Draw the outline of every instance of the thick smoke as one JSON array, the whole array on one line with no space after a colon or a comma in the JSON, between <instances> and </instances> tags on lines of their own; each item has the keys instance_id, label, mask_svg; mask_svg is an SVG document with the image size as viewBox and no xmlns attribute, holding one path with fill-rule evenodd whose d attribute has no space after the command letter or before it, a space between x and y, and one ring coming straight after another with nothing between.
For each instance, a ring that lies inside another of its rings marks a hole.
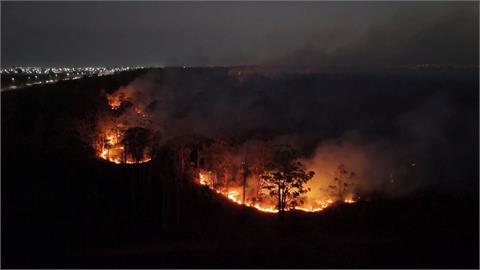
<instances>
[{"instance_id":1,"label":"thick smoke","mask_svg":"<svg viewBox=\"0 0 480 270\"><path fill-rule=\"evenodd\" d=\"M125 97L150 116L151 128L160 132L162 144L176 137L193 136L204 138L214 138L220 134L232 137L245 144L258 140L269 140L274 144L290 144L304 152L304 162L307 168L317 173L309 185L314 193L325 193L339 164L344 164L347 170L357 173L355 190L360 193L380 192L392 195L403 195L422 188L430 187L467 189L475 186L475 149L478 118L476 122L476 90L475 73L478 69L444 70L414 69L374 72L342 71L325 71L311 74L263 72L261 68L172 68L160 69L138 78L126 87L118 89L115 93L124 93ZM121 117L130 117L127 112Z\"/></svg>"}]
</instances>

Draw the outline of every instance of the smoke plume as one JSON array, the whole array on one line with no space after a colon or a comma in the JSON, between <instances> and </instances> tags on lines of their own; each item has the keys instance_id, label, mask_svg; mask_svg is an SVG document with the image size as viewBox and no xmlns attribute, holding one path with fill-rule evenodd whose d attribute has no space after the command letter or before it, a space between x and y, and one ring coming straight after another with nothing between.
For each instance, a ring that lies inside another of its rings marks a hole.
<instances>
[{"instance_id":1,"label":"smoke plume","mask_svg":"<svg viewBox=\"0 0 480 270\"><path fill-rule=\"evenodd\" d=\"M407 69L374 71L336 70L308 71L279 71L258 67L233 68L168 68L156 70L135 80L127 86L116 91L149 116L150 127L161 134L160 140L164 143L173 138L188 136L214 138L220 134L234 137L245 144L251 140L269 140L274 144L290 144L304 152L304 163L308 169L316 171L316 175L309 185L313 192L325 193L339 164L356 174L355 189L360 192L381 192L393 195L402 195L421 188L429 187L466 189L475 185L475 146L478 123L475 119L476 109L475 73L478 69ZM121 116L132 120L136 110L129 110Z\"/></svg>"}]
</instances>

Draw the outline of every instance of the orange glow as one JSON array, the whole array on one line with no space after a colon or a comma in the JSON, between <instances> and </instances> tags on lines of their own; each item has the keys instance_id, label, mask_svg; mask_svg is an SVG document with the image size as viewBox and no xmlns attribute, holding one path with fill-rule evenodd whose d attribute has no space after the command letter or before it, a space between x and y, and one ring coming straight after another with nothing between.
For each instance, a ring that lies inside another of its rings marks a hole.
<instances>
[{"instance_id":1,"label":"orange glow","mask_svg":"<svg viewBox=\"0 0 480 270\"><path fill-rule=\"evenodd\" d=\"M133 108L136 114L142 117L146 118L149 116L139 107L135 107Z\"/></svg>"},{"instance_id":2,"label":"orange glow","mask_svg":"<svg viewBox=\"0 0 480 270\"><path fill-rule=\"evenodd\" d=\"M108 130L101 133L99 142L94 146L98 157L109 161L118 164L124 163L128 164L143 163L147 162L151 160L149 153L145 152L140 160L137 161L130 155L125 156L124 145L123 147L122 140L123 134L118 127L112 130Z\"/></svg>"},{"instance_id":3,"label":"orange glow","mask_svg":"<svg viewBox=\"0 0 480 270\"><path fill-rule=\"evenodd\" d=\"M240 205L244 205L248 207L252 207L260 211L270 213L279 213L274 200L267 200L260 202L256 202L249 198L245 198L245 203L243 203L242 188L240 187L229 187L228 189L224 188L219 189L214 187L214 182L213 173L208 171L201 171L198 175L198 180L200 185L208 186L212 190L228 199L233 202ZM292 207L286 210L296 210L308 212L316 212L321 211L326 208L330 206L334 201L330 199L324 201L322 200L308 200L304 205ZM353 200L348 200L348 203L353 203Z\"/></svg>"},{"instance_id":4,"label":"orange glow","mask_svg":"<svg viewBox=\"0 0 480 270\"><path fill-rule=\"evenodd\" d=\"M117 109L121 106L122 102L122 99L120 95L111 94L107 94L106 97L109 105L112 110L116 110Z\"/></svg>"},{"instance_id":5,"label":"orange glow","mask_svg":"<svg viewBox=\"0 0 480 270\"><path fill-rule=\"evenodd\" d=\"M123 140L125 132L131 127L140 126L144 126L143 122L135 120L129 121L125 121L125 118L102 117L97 124L97 136L96 140L93 144L97 157L104 159L117 164L122 164L120 163L129 164L144 163L151 160L151 154L145 149L140 158L136 158L131 155L126 153ZM106 94L108 104L111 110L118 110L124 101L126 101L124 92L120 91L112 94ZM137 105L132 109L134 109L135 114L144 118L148 117Z\"/></svg>"},{"instance_id":6,"label":"orange glow","mask_svg":"<svg viewBox=\"0 0 480 270\"><path fill-rule=\"evenodd\" d=\"M347 203L352 204L350 203L354 203L357 202L352 199L345 199L344 202Z\"/></svg>"}]
</instances>

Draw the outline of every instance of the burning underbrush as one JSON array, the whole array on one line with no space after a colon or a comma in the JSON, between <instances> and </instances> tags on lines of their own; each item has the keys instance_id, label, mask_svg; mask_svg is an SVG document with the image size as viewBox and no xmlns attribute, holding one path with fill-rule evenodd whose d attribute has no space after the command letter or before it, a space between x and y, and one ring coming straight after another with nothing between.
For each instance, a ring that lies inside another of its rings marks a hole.
<instances>
[{"instance_id":1,"label":"burning underbrush","mask_svg":"<svg viewBox=\"0 0 480 270\"><path fill-rule=\"evenodd\" d=\"M264 212L274 213L295 210L310 212L320 211L337 202L352 203L358 199L354 186L356 175L351 170L358 170L350 164L361 164L355 160L345 167L338 158L328 157L327 163L322 161L321 168L314 162L309 162L302 153L287 143L278 142L272 137L257 139L239 138L230 132L222 132L215 129L201 135L195 125L186 128L186 113L177 112L172 115L168 115L172 101L185 93L178 91L154 98L144 92L153 92L152 85L145 85L143 79L105 95L106 108L97 118L95 135L93 144L97 157L118 164L131 164L149 162L160 147L165 148L162 158L172 161L169 169L176 169L175 174L179 180L194 172L196 182L223 196L234 203L251 207ZM208 121L207 117L199 118L200 122ZM177 109L189 109L186 105ZM202 117L199 112L195 117Z\"/></svg>"},{"instance_id":2,"label":"burning underbrush","mask_svg":"<svg viewBox=\"0 0 480 270\"><path fill-rule=\"evenodd\" d=\"M119 124L114 128L105 130L98 135L99 139L97 143L94 146L98 157L119 164L123 163L127 164L142 163L147 162L151 160L151 150L147 147L145 145L144 141L148 140L148 131L140 127L126 129L123 125Z\"/></svg>"},{"instance_id":3,"label":"burning underbrush","mask_svg":"<svg viewBox=\"0 0 480 270\"><path fill-rule=\"evenodd\" d=\"M337 202L352 203L359 199L355 191L355 183L358 178L350 168L333 160L322 163L323 169L318 167L316 162L309 162L303 159L302 153L288 145L280 145L268 140L252 140L241 143L236 143L223 137L218 137L209 144L198 148L196 165L197 169L196 182L223 196L236 204L244 205L255 208L261 211L274 213L293 210L312 212L320 211Z\"/></svg>"},{"instance_id":4,"label":"burning underbrush","mask_svg":"<svg viewBox=\"0 0 480 270\"><path fill-rule=\"evenodd\" d=\"M125 91L118 91L112 94L106 94L106 98L108 102L109 108L108 112L100 116L97 122L97 133L94 140L93 147L98 157L117 164L127 164L144 163L151 160L152 152L152 143L153 135L150 128L150 122L149 115L139 106L132 103L132 99L127 95Z\"/></svg>"},{"instance_id":5,"label":"burning underbrush","mask_svg":"<svg viewBox=\"0 0 480 270\"><path fill-rule=\"evenodd\" d=\"M222 187L216 184L215 178L216 178L214 173L207 171L201 171L198 176L198 180L200 184L208 187L215 192L224 196L231 201L240 205L244 205L255 208L260 211L272 213L278 213L279 211L276 203L275 198L269 197L261 191L255 192L258 194L251 196L251 188L247 191L241 186L236 186ZM297 206L290 208L285 209L290 210L294 209L312 212L320 211L329 206L334 201L330 200L323 201L317 200L308 205L301 206Z\"/></svg>"},{"instance_id":6,"label":"burning underbrush","mask_svg":"<svg viewBox=\"0 0 480 270\"><path fill-rule=\"evenodd\" d=\"M277 213L280 211L278 205L277 198L269 194L260 188L256 189L246 185L237 185L233 184L227 187L219 184L215 173L210 171L201 170L198 174L197 182L201 185L206 186L214 192L223 196L234 203L251 207L263 212L273 213ZM284 209L286 211L296 210L308 212L316 212L321 211L339 200L333 196L320 196L306 193L298 199L296 203L291 204ZM345 203L354 203L353 195L349 194L343 201ZM249 183L255 180L249 178L247 181Z\"/></svg>"}]
</instances>

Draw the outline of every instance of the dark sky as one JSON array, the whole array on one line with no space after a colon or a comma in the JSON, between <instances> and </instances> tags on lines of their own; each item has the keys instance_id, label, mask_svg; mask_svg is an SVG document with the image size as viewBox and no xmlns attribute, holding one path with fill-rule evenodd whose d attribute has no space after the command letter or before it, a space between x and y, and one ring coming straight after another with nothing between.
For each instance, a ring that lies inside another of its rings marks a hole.
<instances>
[{"instance_id":1,"label":"dark sky","mask_svg":"<svg viewBox=\"0 0 480 270\"><path fill-rule=\"evenodd\" d=\"M380 65L415 64L478 64L478 2L234 2L1 2L1 45L2 67L17 65L54 66L117 65L232 65L255 64L292 65L306 66L340 64Z\"/></svg>"}]
</instances>

